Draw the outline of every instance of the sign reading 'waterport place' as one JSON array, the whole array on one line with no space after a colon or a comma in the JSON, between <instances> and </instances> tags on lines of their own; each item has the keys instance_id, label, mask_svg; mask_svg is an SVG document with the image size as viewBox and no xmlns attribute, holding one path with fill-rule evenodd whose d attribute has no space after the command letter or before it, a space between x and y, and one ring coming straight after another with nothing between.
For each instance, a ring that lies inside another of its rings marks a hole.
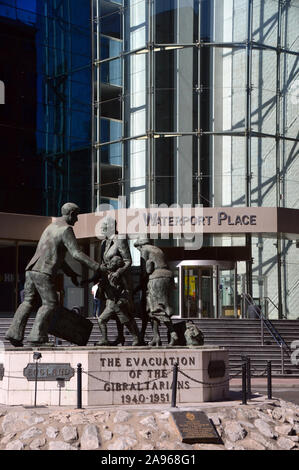
<instances>
[{"instance_id":1,"label":"sign reading 'waterport place'","mask_svg":"<svg viewBox=\"0 0 299 470\"><path fill-rule=\"evenodd\" d=\"M101 225L106 216L115 218L117 222L117 229L120 236L128 236L134 239L143 234L151 238L168 238L169 234L176 234L191 239L194 234L232 234L241 235L245 233L275 235L280 231L284 233L299 233L299 211L279 211L274 207L263 208L259 207L181 207L166 207L134 208L100 211L90 214L79 215L79 220L75 227L75 231L77 238L95 237L102 238Z\"/></svg>"},{"instance_id":2,"label":"sign reading 'waterport place'","mask_svg":"<svg viewBox=\"0 0 299 470\"><path fill-rule=\"evenodd\" d=\"M153 209L141 208L135 208L112 210L98 210L97 212L79 215L78 222L74 228L75 234L78 239L103 238L101 228L103 220L106 216L114 217L117 221L119 234L136 239L142 234L150 234L152 239L154 234L170 233L229 234L260 234L267 237L276 237L278 233L284 238L299 239L299 209L294 209L271 207L210 207L185 209L185 208L158 208ZM33 216L4 213L0 213L0 238L27 241L35 241L39 239L44 229L54 220L50 217Z\"/></svg>"},{"instance_id":3,"label":"sign reading 'waterport place'","mask_svg":"<svg viewBox=\"0 0 299 470\"><path fill-rule=\"evenodd\" d=\"M213 224L214 215L200 216L163 216L158 214L160 213L152 213L148 215L143 214L147 227L160 225L161 226L167 226L171 227L178 226L184 226L188 224L193 226L197 225L210 226ZM217 214L216 222L219 226L226 225L236 225L250 225L257 226L257 215L255 214L251 215L245 214L242 215L238 214L234 216L228 215L229 214L223 211Z\"/></svg>"},{"instance_id":4,"label":"sign reading 'waterport place'","mask_svg":"<svg viewBox=\"0 0 299 470\"><path fill-rule=\"evenodd\" d=\"M156 208L117 210L118 229L119 233L127 234L134 233L189 233L243 231L258 231L264 223L265 219L271 222L271 217L267 217L267 214L261 214L254 208L221 208L221 209L197 207L192 207L171 208L160 207Z\"/></svg>"}]
</instances>

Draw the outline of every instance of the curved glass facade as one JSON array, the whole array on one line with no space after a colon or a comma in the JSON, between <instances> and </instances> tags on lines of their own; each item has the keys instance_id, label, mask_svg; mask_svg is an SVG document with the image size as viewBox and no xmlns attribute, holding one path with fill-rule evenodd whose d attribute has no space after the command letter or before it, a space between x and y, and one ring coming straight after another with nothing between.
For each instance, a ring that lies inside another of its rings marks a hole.
<instances>
[{"instance_id":1,"label":"curved glass facade","mask_svg":"<svg viewBox=\"0 0 299 470\"><path fill-rule=\"evenodd\" d=\"M121 1L94 1L96 106L95 117L95 205L101 201L101 146L109 149L109 145L120 144L117 165L122 167L121 178L110 182L117 186L119 192L128 197L128 205L158 203L201 203L206 206L245 205L280 205L286 207L294 207L287 181L294 186L288 161L289 152L298 142L298 128L295 84L298 79L298 36L296 25L299 18L299 3L294 1L262 0L154 0Z\"/></svg>"},{"instance_id":2,"label":"curved glass facade","mask_svg":"<svg viewBox=\"0 0 299 470\"><path fill-rule=\"evenodd\" d=\"M109 200L116 204L117 195L126 195L128 207L146 207L152 203L202 204L206 206L272 206L298 208L299 171L298 158L298 45L299 4L297 0L147 0L102 1L93 0L94 38L94 187L93 198L94 210L98 204ZM252 246L253 262L250 275L267 276L274 293L284 291L284 299L275 297L280 309L283 302L287 313L293 300L287 292L299 281L297 264L293 264L295 245L285 240L256 239L249 236L243 242ZM208 243L224 245L243 244L239 239L214 237Z\"/></svg>"}]
</instances>

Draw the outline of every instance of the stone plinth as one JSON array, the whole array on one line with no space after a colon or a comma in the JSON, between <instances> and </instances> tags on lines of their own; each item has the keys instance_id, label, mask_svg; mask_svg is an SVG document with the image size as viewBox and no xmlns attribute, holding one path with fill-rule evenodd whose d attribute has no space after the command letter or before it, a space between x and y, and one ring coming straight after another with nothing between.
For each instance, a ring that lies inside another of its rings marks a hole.
<instances>
[{"instance_id":1,"label":"stone plinth","mask_svg":"<svg viewBox=\"0 0 299 470\"><path fill-rule=\"evenodd\" d=\"M62 406L77 406L77 373L59 389L56 377L63 375L61 364L68 364L76 370L78 362L82 364L82 406L118 405L140 405L171 404L173 366L177 362L179 366L177 396L177 404L199 403L227 399L229 390L228 350L210 347L175 347L171 348L129 347L96 347L46 348L30 349L18 348L6 350L3 356L4 376L0 384L0 404L32 406L34 404L35 382L24 377L24 371L29 363L33 363L33 351L39 351L42 355L40 364L47 364L42 374L52 374L53 380L40 377L37 386L37 405L57 406L60 402ZM56 372L54 364L58 364Z\"/></svg>"}]
</instances>

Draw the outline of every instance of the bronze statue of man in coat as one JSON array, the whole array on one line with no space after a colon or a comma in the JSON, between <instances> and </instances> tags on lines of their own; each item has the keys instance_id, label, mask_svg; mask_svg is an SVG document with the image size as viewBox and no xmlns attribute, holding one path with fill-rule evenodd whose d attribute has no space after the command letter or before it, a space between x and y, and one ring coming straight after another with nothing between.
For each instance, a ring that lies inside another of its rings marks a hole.
<instances>
[{"instance_id":1,"label":"bronze statue of man in coat","mask_svg":"<svg viewBox=\"0 0 299 470\"><path fill-rule=\"evenodd\" d=\"M24 331L30 314L35 308L39 297L43 303L37 312L32 329L27 339L29 346L39 346L48 344L48 336L49 324L53 314L58 305L58 299L54 283L57 272L61 270L70 277L75 285L78 285L77 279L77 275L65 261L65 257L67 252L76 260L90 269L96 271L100 268L99 263L93 260L81 251L74 234L73 227L77 221L80 210L76 204L72 203L65 203L61 209L62 217L58 218L46 228L42 234L35 253L33 257L26 267L26 272L24 292L24 300L20 305L15 313L12 323L6 334L5 338L15 347L23 346Z\"/></svg>"}]
</instances>

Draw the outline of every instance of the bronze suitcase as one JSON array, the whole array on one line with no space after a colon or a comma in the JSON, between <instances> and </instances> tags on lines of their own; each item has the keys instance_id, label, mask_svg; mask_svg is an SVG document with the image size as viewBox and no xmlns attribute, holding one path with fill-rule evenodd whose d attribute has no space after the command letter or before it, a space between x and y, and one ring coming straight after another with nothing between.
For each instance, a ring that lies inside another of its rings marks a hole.
<instances>
[{"instance_id":1,"label":"bronze suitcase","mask_svg":"<svg viewBox=\"0 0 299 470\"><path fill-rule=\"evenodd\" d=\"M93 326L93 323L89 320L77 313L69 310L63 307L59 307L55 312L51 320L49 330L49 334L79 346L83 346L87 345Z\"/></svg>"}]
</instances>

